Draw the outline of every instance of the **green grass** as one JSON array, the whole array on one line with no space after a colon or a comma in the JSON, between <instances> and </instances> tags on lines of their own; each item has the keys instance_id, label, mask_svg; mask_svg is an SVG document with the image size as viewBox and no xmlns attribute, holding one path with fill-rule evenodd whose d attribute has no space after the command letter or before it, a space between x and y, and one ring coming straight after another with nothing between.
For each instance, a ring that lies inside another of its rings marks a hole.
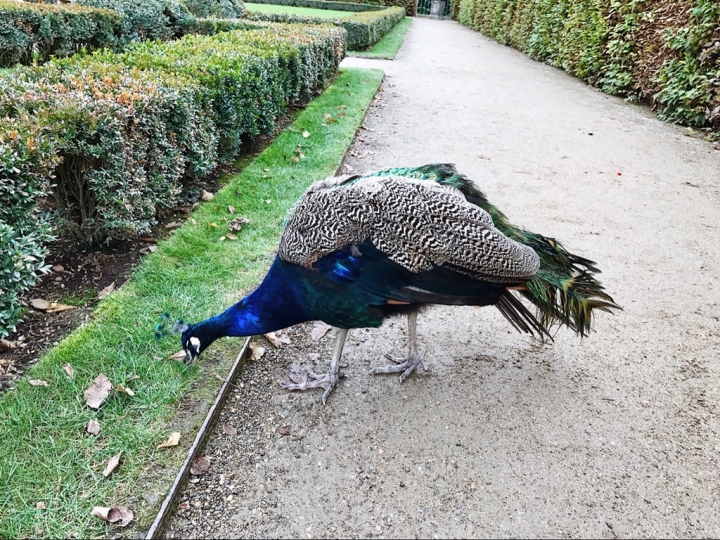
<instances>
[{"instance_id":1,"label":"green grass","mask_svg":"<svg viewBox=\"0 0 720 540\"><path fill-rule=\"evenodd\" d=\"M0 538L35 537L92 537L109 534L110 528L90 515L91 507L130 503L145 527L159 507L161 496L153 505L143 502L149 489L164 495L193 437L200 415L196 412L190 426L177 416L179 403L190 391L209 400L220 356L233 360L242 340L223 340L192 367L164 359L181 348L176 334L158 341L153 338L154 327L163 312L195 322L226 308L257 284L270 264L286 211L310 183L332 174L357 130L383 76L380 70L343 70L332 86L300 113L294 123L209 202L198 207L190 220L144 260L128 284L102 301L91 319L43 357L13 389L0 396ZM124 383L135 391L135 397L113 392L97 413L83 404L83 392L101 371L115 384ZM221 240L230 220L238 215L251 219L235 240ZM179 424L182 432L181 448L155 450ZM107 479L101 475L108 458L123 451L120 467ZM85 436L82 427L91 419L97 419L103 430L97 438ZM61 367L67 362L75 368L75 379L68 379ZM26 379L43 379L49 386L32 387ZM296 148L306 156L295 164ZM234 216L228 213L229 204L236 209ZM337 120L328 123L325 113ZM127 383L135 373L140 378Z\"/></svg>"},{"instance_id":2,"label":"green grass","mask_svg":"<svg viewBox=\"0 0 720 540\"><path fill-rule=\"evenodd\" d=\"M412 22L411 17L405 17L378 42L368 50L364 51L349 51L347 55L352 56L376 58L389 59L393 59L399 49L402 45L406 34Z\"/></svg>"},{"instance_id":3,"label":"green grass","mask_svg":"<svg viewBox=\"0 0 720 540\"><path fill-rule=\"evenodd\" d=\"M246 8L250 11L266 13L286 13L309 16L334 18L337 17L347 17L355 13L349 11L329 10L279 5L269 4L265 4L245 3Z\"/></svg>"}]
</instances>

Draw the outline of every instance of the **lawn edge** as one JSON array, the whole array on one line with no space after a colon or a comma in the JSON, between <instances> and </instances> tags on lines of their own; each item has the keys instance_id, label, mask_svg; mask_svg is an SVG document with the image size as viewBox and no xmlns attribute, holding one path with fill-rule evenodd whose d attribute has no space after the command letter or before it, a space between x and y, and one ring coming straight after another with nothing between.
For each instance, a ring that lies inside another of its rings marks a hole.
<instances>
[{"instance_id":1,"label":"lawn edge","mask_svg":"<svg viewBox=\"0 0 720 540\"><path fill-rule=\"evenodd\" d=\"M347 56L352 57L374 59L393 60L404 43L408 32L412 24L413 18L407 16L399 22L398 25L404 24L406 25L398 44L391 54L376 54L371 52L373 49L380 48L385 40L389 40L394 29L391 29L381 40L366 51L348 51Z\"/></svg>"}]
</instances>

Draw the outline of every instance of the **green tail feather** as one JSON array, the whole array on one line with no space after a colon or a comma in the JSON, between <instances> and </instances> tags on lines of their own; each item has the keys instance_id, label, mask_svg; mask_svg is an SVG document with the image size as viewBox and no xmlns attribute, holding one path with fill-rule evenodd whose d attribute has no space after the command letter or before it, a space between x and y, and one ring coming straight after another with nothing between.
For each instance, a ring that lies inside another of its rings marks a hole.
<instances>
[{"instance_id":1,"label":"green tail feather","mask_svg":"<svg viewBox=\"0 0 720 540\"><path fill-rule=\"evenodd\" d=\"M457 188L465 195L466 199L489 213L497 229L510 238L534 249L540 258L540 268L535 276L526 283L527 291L518 291L539 309L538 322L543 334L548 334L554 326L564 324L583 337L590 332L594 310L610 312L614 309L621 309L606 292L594 275L600 273L594 262L569 252L558 241L519 228L511 224L503 213L489 202L483 193L466 177L458 173L453 164L430 164L412 168L395 168L377 172L367 176L401 176L432 181Z\"/></svg>"}]
</instances>

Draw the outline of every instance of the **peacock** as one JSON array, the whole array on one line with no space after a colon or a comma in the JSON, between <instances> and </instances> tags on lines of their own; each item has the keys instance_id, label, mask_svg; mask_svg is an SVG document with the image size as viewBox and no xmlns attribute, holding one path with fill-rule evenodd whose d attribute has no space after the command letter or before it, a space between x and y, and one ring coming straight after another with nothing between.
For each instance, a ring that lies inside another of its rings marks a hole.
<instances>
[{"instance_id":1,"label":"peacock","mask_svg":"<svg viewBox=\"0 0 720 540\"><path fill-rule=\"evenodd\" d=\"M389 169L363 175L334 177L312 184L289 211L274 261L259 288L222 313L180 329L187 363L191 363L219 337L260 335L308 321L320 320L339 329L328 373L295 373L279 383L288 390L324 389L323 404L342 376L340 360L349 328L378 327L386 317L405 315L408 321L409 353L407 359L390 357L391 365L372 369L373 374L399 373L401 383L417 368L429 369L418 350L416 322L419 309L432 304L485 306L494 305L517 330L542 338L552 338L553 329L564 324L581 336L589 334L596 309L608 312L619 308L594 276L600 272L593 261L569 252L556 240L513 226L503 213L490 203L482 192L451 164L430 164L418 167ZM536 306L532 313L521 298Z\"/></svg>"}]
</instances>

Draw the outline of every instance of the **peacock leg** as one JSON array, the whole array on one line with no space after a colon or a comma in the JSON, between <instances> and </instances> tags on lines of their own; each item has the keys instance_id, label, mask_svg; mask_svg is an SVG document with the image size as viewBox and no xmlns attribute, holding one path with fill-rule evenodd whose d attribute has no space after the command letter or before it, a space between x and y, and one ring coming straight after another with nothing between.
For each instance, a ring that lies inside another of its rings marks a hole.
<instances>
[{"instance_id":1,"label":"peacock leg","mask_svg":"<svg viewBox=\"0 0 720 540\"><path fill-rule=\"evenodd\" d=\"M329 372L324 374L316 374L312 372L305 371L300 373L296 372L289 373L288 376L292 381L279 381L280 386L289 390L296 390L303 391L314 388L323 388L325 391L321 399L325 406L327 398L339 380L344 377L344 373L340 371L340 360L348 331L347 329L338 329L334 352L332 358Z\"/></svg>"},{"instance_id":2,"label":"peacock leg","mask_svg":"<svg viewBox=\"0 0 720 540\"><path fill-rule=\"evenodd\" d=\"M419 365L426 371L429 371L429 366L420 356L418 352L417 335L417 312L412 312L408 314L409 355L407 359L399 358L386 354L386 357L396 364L382 367L372 368L371 374L381 374L398 373L402 372L400 379L401 384Z\"/></svg>"}]
</instances>

